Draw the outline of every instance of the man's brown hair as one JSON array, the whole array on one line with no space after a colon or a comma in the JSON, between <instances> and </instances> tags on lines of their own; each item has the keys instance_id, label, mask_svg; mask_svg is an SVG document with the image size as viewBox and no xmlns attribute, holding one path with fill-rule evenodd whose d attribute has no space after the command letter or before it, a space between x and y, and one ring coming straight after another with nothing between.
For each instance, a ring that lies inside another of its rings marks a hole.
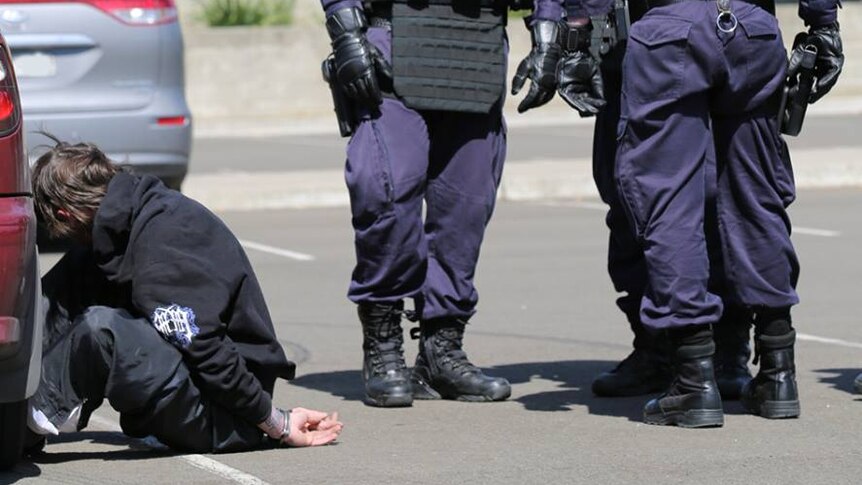
<instances>
[{"instance_id":1,"label":"man's brown hair","mask_svg":"<svg viewBox=\"0 0 862 485\"><path fill-rule=\"evenodd\" d=\"M63 238L87 237L91 229L92 219L106 192L109 182L122 169L114 163L95 145L91 143L68 144L50 135L44 134L54 141L55 145L39 157L34 166L32 174L32 183L36 209L51 236ZM59 217L57 212L60 208L68 213L70 217Z\"/></svg>"}]
</instances>

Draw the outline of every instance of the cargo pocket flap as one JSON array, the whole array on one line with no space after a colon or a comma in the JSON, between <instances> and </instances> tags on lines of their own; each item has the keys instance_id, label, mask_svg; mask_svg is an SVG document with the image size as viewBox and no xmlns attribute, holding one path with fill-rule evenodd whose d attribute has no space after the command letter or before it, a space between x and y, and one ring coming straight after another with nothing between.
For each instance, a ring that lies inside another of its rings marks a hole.
<instances>
[{"instance_id":1,"label":"cargo pocket flap","mask_svg":"<svg viewBox=\"0 0 862 485\"><path fill-rule=\"evenodd\" d=\"M645 25L640 25L641 29L635 29L634 24L630 34L631 38L647 46L652 47L671 42L683 40L687 40L691 26L691 22L685 19L669 18L662 18L660 22L649 22Z\"/></svg>"},{"instance_id":2,"label":"cargo pocket flap","mask_svg":"<svg viewBox=\"0 0 862 485\"><path fill-rule=\"evenodd\" d=\"M745 32L748 38L759 37L775 37L778 33L777 21L771 17L763 18L749 17L745 18L739 19L739 23Z\"/></svg>"}]
</instances>

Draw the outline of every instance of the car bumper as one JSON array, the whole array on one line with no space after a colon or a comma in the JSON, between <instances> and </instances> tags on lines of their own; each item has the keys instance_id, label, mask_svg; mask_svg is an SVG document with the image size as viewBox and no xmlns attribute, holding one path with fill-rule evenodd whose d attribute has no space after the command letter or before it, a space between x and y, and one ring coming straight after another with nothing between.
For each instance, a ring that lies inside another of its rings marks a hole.
<instances>
[{"instance_id":1,"label":"car bumper","mask_svg":"<svg viewBox=\"0 0 862 485\"><path fill-rule=\"evenodd\" d=\"M130 166L134 172L156 175L170 184L178 186L188 171L192 132L191 116L187 108L173 111L151 109L129 112L42 114L24 115L25 144L32 164L52 142L37 132L46 132L66 142L90 142L95 144L115 162ZM185 117L185 122L180 124L159 125L158 119L167 117Z\"/></svg>"},{"instance_id":2,"label":"car bumper","mask_svg":"<svg viewBox=\"0 0 862 485\"><path fill-rule=\"evenodd\" d=\"M43 322L44 318L40 309L41 295L37 254L35 246L35 218L33 214L32 203L27 197L5 197L0 199L0 274L4 286L0 290L0 316L3 322L0 338L0 403L20 401L29 397L36 391L40 378Z\"/></svg>"}]
</instances>

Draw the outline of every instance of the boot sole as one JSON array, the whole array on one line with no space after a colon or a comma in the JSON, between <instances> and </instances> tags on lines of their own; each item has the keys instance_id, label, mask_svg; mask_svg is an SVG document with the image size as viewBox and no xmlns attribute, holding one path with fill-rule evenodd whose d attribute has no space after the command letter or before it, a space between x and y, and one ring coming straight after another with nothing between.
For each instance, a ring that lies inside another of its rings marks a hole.
<instances>
[{"instance_id":1,"label":"boot sole","mask_svg":"<svg viewBox=\"0 0 862 485\"><path fill-rule=\"evenodd\" d=\"M449 398L457 401L464 402L496 402L503 401L507 399L511 396L511 389L497 394L487 395L459 395Z\"/></svg>"},{"instance_id":2,"label":"boot sole","mask_svg":"<svg viewBox=\"0 0 862 485\"><path fill-rule=\"evenodd\" d=\"M511 388L503 389L499 393L488 395L470 395L462 394L454 395L446 394L444 395L440 393L424 380L414 376L411 381L413 388L413 398L416 400L439 400L443 399L464 402L493 402L507 400L511 395Z\"/></svg>"},{"instance_id":3,"label":"boot sole","mask_svg":"<svg viewBox=\"0 0 862 485\"><path fill-rule=\"evenodd\" d=\"M754 414L769 419L784 419L797 418L801 415L800 403L797 399L793 401L765 401L758 407L745 403L748 410Z\"/></svg>"},{"instance_id":4,"label":"boot sole","mask_svg":"<svg viewBox=\"0 0 862 485\"><path fill-rule=\"evenodd\" d=\"M414 399L413 394L396 394L394 395L385 395L374 398L370 396L366 395L364 399L364 403L369 406L376 407L390 408L391 407L411 407Z\"/></svg>"},{"instance_id":5,"label":"boot sole","mask_svg":"<svg viewBox=\"0 0 862 485\"><path fill-rule=\"evenodd\" d=\"M644 414L644 423L654 425L674 425L684 428L698 428L721 427L724 423L724 415L722 409L696 409L683 412L679 412L657 415L648 415Z\"/></svg>"}]
</instances>

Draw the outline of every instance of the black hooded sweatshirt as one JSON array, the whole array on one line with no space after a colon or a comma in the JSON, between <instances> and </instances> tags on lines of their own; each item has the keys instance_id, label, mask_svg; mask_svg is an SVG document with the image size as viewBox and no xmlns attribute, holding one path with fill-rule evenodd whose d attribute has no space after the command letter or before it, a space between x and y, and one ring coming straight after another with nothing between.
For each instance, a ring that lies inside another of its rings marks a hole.
<instances>
[{"instance_id":1,"label":"black hooded sweatshirt","mask_svg":"<svg viewBox=\"0 0 862 485\"><path fill-rule=\"evenodd\" d=\"M97 263L109 281L130 288L132 310L149 320L163 337L182 352L184 360L204 394L229 411L254 424L262 422L270 413L272 388L277 378L293 379L295 366L286 357L276 337L272 322L256 277L239 242L221 220L200 204L166 187L155 177L120 173L113 178L94 219L92 243Z\"/></svg>"}]
</instances>

